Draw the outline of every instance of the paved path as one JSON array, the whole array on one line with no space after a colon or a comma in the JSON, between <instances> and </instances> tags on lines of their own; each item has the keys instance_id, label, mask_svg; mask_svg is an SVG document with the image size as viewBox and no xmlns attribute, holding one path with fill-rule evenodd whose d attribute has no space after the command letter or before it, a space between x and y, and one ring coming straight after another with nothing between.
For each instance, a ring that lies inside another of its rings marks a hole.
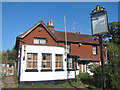
<instances>
[{"instance_id":1,"label":"paved path","mask_svg":"<svg viewBox=\"0 0 120 90\"><path fill-rule=\"evenodd\" d=\"M15 83L15 81L13 77L14 76L6 76L8 77L4 77L2 80L3 85L4 83L4 88L16 88L17 86Z\"/></svg>"}]
</instances>

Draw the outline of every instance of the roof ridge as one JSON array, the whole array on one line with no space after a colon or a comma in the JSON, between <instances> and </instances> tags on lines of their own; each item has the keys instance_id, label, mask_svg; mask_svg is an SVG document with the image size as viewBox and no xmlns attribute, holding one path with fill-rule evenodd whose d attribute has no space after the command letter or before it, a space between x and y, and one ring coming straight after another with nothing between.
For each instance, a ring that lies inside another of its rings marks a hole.
<instances>
[{"instance_id":1,"label":"roof ridge","mask_svg":"<svg viewBox=\"0 0 120 90\"><path fill-rule=\"evenodd\" d=\"M83 34L79 33L81 34L72 32L68 32L66 33L71 33L75 34L88 36L92 36L93 35ZM62 32L66 32L64 31L55 30L53 31Z\"/></svg>"}]
</instances>

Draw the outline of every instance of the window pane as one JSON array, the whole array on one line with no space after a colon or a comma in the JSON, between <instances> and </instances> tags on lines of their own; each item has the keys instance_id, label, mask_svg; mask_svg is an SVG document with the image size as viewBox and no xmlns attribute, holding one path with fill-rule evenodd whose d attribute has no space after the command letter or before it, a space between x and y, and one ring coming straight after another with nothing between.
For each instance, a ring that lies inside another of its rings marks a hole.
<instances>
[{"instance_id":1,"label":"window pane","mask_svg":"<svg viewBox=\"0 0 120 90\"><path fill-rule=\"evenodd\" d=\"M32 68L30 69L34 68L32 69L37 68L37 54L33 53L29 54L27 54L27 68Z\"/></svg>"},{"instance_id":2,"label":"window pane","mask_svg":"<svg viewBox=\"0 0 120 90\"><path fill-rule=\"evenodd\" d=\"M42 68L45 68L46 63L44 62L42 62Z\"/></svg>"},{"instance_id":3,"label":"window pane","mask_svg":"<svg viewBox=\"0 0 120 90\"><path fill-rule=\"evenodd\" d=\"M58 57L59 61L62 61L62 56L60 54Z\"/></svg>"},{"instance_id":4,"label":"window pane","mask_svg":"<svg viewBox=\"0 0 120 90\"><path fill-rule=\"evenodd\" d=\"M31 62L29 61L27 61L27 68L31 68Z\"/></svg>"},{"instance_id":5,"label":"window pane","mask_svg":"<svg viewBox=\"0 0 120 90\"><path fill-rule=\"evenodd\" d=\"M95 46L93 46L93 54L98 54L96 53L97 47Z\"/></svg>"},{"instance_id":6,"label":"window pane","mask_svg":"<svg viewBox=\"0 0 120 90\"><path fill-rule=\"evenodd\" d=\"M58 67L58 63L56 61L56 67Z\"/></svg>"},{"instance_id":7,"label":"window pane","mask_svg":"<svg viewBox=\"0 0 120 90\"><path fill-rule=\"evenodd\" d=\"M47 62L47 68L50 68L50 62Z\"/></svg>"},{"instance_id":8,"label":"window pane","mask_svg":"<svg viewBox=\"0 0 120 90\"><path fill-rule=\"evenodd\" d=\"M33 62L33 68L37 68L37 62Z\"/></svg>"},{"instance_id":9,"label":"window pane","mask_svg":"<svg viewBox=\"0 0 120 90\"><path fill-rule=\"evenodd\" d=\"M37 60L37 54L33 54L33 60Z\"/></svg>"},{"instance_id":10,"label":"window pane","mask_svg":"<svg viewBox=\"0 0 120 90\"><path fill-rule=\"evenodd\" d=\"M68 61L68 68L71 69L72 69L72 58L69 58Z\"/></svg>"},{"instance_id":11,"label":"window pane","mask_svg":"<svg viewBox=\"0 0 120 90\"><path fill-rule=\"evenodd\" d=\"M49 54L43 53L42 56L42 68L50 68L51 66L50 67L51 61L51 54Z\"/></svg>"},{"instance_id":12,"label":"window pane","mask_svg":"<svg viewBox=\"0 0 120 90\"><path fill-rule=\"evenodd\" d=\"M83 65L83 72L85 72L85 65Z\"/></svg>"},{"instance_id":13,"label":"window pane","mask_svg":"<svg viewBox=\"0 0 120 90\"><path fill-rule=\"evenodd\" d=\"M59 66L60 67L62 67L62 63L60 61Z\"/></svg>"},{"instance_id":14,"label":"window pane","mask_svg":"<svg viewBox=\"0 0 120 90\"><path fill-rule=\"evenodd\" d=\"M42 54L42 60L46 60L46 54Z\"/></svg>"},{"instance_id":15,"label":"window pane","mask_svg":"<svg viewBox=\"0 0 120 90\"><path fill-rule=\"evenodd\" d=\"M40 39L40 44L46 44L46 39Z\"/></svg>"},{"instance_id":16,"label":"window pane","mask_svg":"<svg viewBox=\"0 0 120 90\"><path fill-rule=\"evenodd\" d=\"M32 60L32 54L27 54L27 58L28 60Z\"/></svg>"},{"instance_id":17,"label":"window pane","mask_svg":"<svg viewBox=\"0 0 120 90\"><path fill-rule=\"evenodd\" d=\"M47 60L50 60L50 56L52 55L48 54L47 55Z\"/></svg>"},{"instance_id":18,"label":"window pane","mask_svg":"<svg viewBox=\"0 0 120 90\"><path fill-rule=\"evenodd\" d=\"M57 68L62 68L62 55L56 54L55 57L56 61L55 59L56 63L55 61L56 67Z\"/></svg>"},{"instance_id":19,"label":"window pane","mask_svg":"<svg viewBox=\"0 0 120 90\"><path fill-rule=\"evenodd\" d=\"M34 38L34 44L39 44L39 38Z\"/></svg>"},{"instance_id":20,"label":"window pane","mask_svg":"<svg viewBox=\"0 0 120 90\"><path fill-rule=\"evenodd\" d=\"M80 64L79 67L79 72L82 72L82 68Z\"/></svg>"}]
</instances>

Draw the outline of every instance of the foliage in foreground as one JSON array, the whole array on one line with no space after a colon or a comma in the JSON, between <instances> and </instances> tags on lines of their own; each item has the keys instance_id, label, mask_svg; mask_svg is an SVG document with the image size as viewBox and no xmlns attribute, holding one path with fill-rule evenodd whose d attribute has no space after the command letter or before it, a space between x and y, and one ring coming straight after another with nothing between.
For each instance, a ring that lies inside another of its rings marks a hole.
<instances>
[{"instance_id":1,"label":"foliage in foreground","mask_svg":"<svg viewBox=\"0 0 120 90\"><path fill-rule=\"evenodd\" d=\"M108 51L109 59L107 63L107 64L104 65L105 72L105 76L106 88L119 88L120 80L120 74L119 76L120 70L120 48L119 50L120 46L116 44L111 42L112 43L108 43ZM101 76L102 73L101 66L95 67L94 65L94 68L91 68L91 72L94 73L93 77L95 81L95 86L101 88L102 86L102 76L101 78L102 74Z\"/></svg>"}]
</instances>

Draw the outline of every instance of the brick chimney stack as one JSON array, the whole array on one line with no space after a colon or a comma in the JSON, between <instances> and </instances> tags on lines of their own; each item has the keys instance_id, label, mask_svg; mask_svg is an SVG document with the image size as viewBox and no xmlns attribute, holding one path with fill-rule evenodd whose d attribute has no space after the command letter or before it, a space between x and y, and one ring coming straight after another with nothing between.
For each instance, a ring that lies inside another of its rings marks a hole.
<instances>
[{"instance_id":1,"label":"brick chimney stack","mask_svg":"<svg viewBox=\"0 0 120 90\"><path fill-rule=\"evenodd\" d=\"M51 19L50 23L48 20L47 26L51 32L52 31L54 30L53 21Z\"/></svg>"}]
</instances>

